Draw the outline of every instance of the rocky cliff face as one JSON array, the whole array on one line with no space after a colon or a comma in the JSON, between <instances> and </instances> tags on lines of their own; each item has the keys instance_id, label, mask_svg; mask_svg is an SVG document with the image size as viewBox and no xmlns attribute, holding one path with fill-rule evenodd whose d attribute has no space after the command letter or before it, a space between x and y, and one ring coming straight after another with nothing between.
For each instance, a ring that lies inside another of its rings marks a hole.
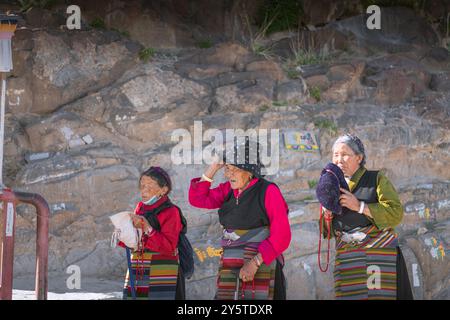
<instances>
[{"instance_id":1,"label":"rocky cliff face","mask_svg":"<svg viewBox=\"0 0 450 320\"><path fill-rule=\"evenodd\" d=\"M170 137L176 129L187 129L193 134L195 121L201 121L203 132L210 128L280 129L280 170L269 178L279 185L289 205L293 239L285 255L289 299L330 299L334 297L331 272L321 273L317 267L318 205L314 200L314 186L322 168L331 158L331 146L338 135L348 131L356 133L364 141L368 155L367 168L383 169L399 191L405 210L404 220L398 228L415 296L420 299L448 299L450 283L449 245L450 241L450 53L441 46L442 36L411 9L387 8L382 11L382 31L366 31L362 15L347 16L330 4L331 15L313 11L307 24L315 27L295 33L284 32L260 39L263 50L255 50L241 42L226 39L207 49L195 48L193 34L170 38L183 30L180 21L139 14L136 8L125 4L123 12L140 18L131 22L131 39L116 31L92 29L86 26L80 31L68 31L57 28L60 17L43 10L54 24L38 25L32 9L26 16L26 29L18 30L14 38L14 70L8 79L5 149L5 184L19 190L38 193L45 197L51 206L49 266L51 276L64 276L68 266L75 264L81 267L82 276L122 279L126 266L123 250L109 248L112 226L108 218L112 213L133 209L138 199L137 180L140 172L152 164L167 168L174 182L172 198L182 209L189 222L188 234L196 251L196 274L187 283L188 299L213 298L221 231L215 212L195 209L188 204L187 195L190 179L201 175L206 165L174 165L170 157L174 144ZM29 207L18 206L15 272L18 276L34 273L35 214ZM317 140L320 149L308 152L286 148L282 134L294 131L311 133ZM158 43L146 30L161 30L155 34L162 47L147 63L138 58L142 48ZM308 47L315 58L300 64L293 61ZM87 3L89 18L95 12Z\"/></svg>"}]
</instances>

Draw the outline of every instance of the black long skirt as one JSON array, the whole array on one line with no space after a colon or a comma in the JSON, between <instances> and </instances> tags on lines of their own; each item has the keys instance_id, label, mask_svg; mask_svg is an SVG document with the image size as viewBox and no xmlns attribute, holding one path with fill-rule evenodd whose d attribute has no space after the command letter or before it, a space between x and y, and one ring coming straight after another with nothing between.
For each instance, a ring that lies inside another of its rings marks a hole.
<instances>
[{"instance_id":1,"label":"black long skirt","mask_svg":"<svg viewBox=\"0 0 450 320\"><path fill-rule=\"evenodd\" d=\"M175 296L175 300L184 300L186 299L185 282L185 278L183 274L182 275L182 271L181 266L178 270L178 274L177 281Z\"/></svg>"},{"instance_id":2,"label":"black long skirt","mask_svg":"<svg viewBox=\"0 0 450 320\"><path fill-rule=\"evenodd\" d=\"M286 279L283 272L283 266L277 259L276 264L275 274L274 295L274 300L286 300Z\"/></svg>"},{"instance_id":3,"label":"black long skirt","mask_svg":"<svg viewBox=\"0 0 450 320\"><path fill-rule=\"evenodd\" d=\"M413 295L407 270L405 261L399 246L397 248L397 262L396 266L397 274L397 300L413 300Z\"/></svg>"}]
</instances>

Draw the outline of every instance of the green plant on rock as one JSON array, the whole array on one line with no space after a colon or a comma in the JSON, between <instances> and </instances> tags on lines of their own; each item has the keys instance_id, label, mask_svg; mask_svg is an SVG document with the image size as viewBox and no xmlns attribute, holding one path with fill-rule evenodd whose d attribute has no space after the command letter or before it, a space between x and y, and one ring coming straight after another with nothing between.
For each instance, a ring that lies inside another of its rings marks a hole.
<instances>
[{"instance_id":1,"label":"green plant on rock","mask_svg":"<svg viewBox=\"0 0 450 320\"><path fill-rule=\"evenodd\" d=\"M364 9L371 5L377 5L381 7L389 7L396 6L409 8L417 11L421 11L423 10L427 0L363 0L361 3Z\"/></svg>"},{"instance_id":2,"label":"green plant on rock","mask_svg":"<svg viewBox=\"0 0 450 320\"><path fill-rule=\"evenodd\" d=\"M259 106L259 110L260 112L264 112L268 110L269 110L270 107L267 105L266 104L262 105L260 108Z\"/></svg>"},{"instance_id":3,"label":"green plant on rock","mask_svg":"<svg viewBox=\"0 0 450 320\"><path fill-rule=\"evenodd\" d=\"M288 104L288 102L286 101L273 101L272 104L274 106L280 107L281 106L287 106Z\"/></svg>"},{"instance_id":4,"label":"green plant on rock","mask_svg":"<svg viewBox=\"0 0 450 320\"><path fill-rule=\"evenodd\" d=\"M143 48L139 53L139 58L144 62L148 62L155 54L155 49L153 48Z\"/></svg>"},{"instance_id":5,"label":"green plant on rock","mask_svg":"<svg viewBox=\"0 0 450 320\"><path fill-rule=\"evenodd\" d=\"M289 78L294 79L299 78L301 74L301 70L302 66L309 65L318 65L327 64L330 60L332 56L326 51L318 46L313 36L306 37L306 35L298 33L296 37L290 39L291 57L287 59L283 65L283 68L286 72Z\"/></svg>"},{"instance_id":6,"label":"green plant on rock","mask_svg":"<svg viewBox=\"0 0 450 320\"><path fill-rule=\"evenodd\" d=\"M310 201L315 199L311 196L306 196L306 197L301 200L304 201Z\"/></svg>"},{"instance_id":7,"label":"green plant on rock","mask_svg":"<svg viewBox=\"0 0 450 320\"><path fill-rule=\"evenodd\" d=\"M318 103L321 99L321 92L320 88L319 88L315 86L313 87L309 90L310 92L311 97L313 97Z\"/></svg>"},{"instance_id":8,"label":"green plant on rock","mask_svg":"<svg viewBox=\"0 0 450 320\"><path fill-rule=\"evenodd\" d=\"M336 135L338 129L336 124L332 121L328 119L319 119L314 122L314 126L319 129L321 130L325 130L327 132L331 135Z\"/></svg>"},{"instance_id":9,"label":"green plant on rock","mask_svg":"<svg viewBox=\"0 0 450 320\"><path fill-rule=\"evenodd\" d=\"M197 41L197 46L202 49L207 49L212 47L213 45L211 41L209 40L202 40L198 42Z\"/></svg>"},{"instance_id":10,"label":"green plant on rock","mask_svg":"<svg viewBox=\"0 0 450 320\"><path fill-rule=\"evenodd\" d=\"M268 60L273 58L274 56L273 52L272 52L271 48L265 47L264 45L257 43L253 43L251 47L253 53L257 55L261 56Z\"/></svg>"},{"instance_id":11,"label":"green plant on rock","mask_svg":"<svg viewBox=\"0 0 450 320\"><path fill-rule=\"evenodd\" d=\"M302 49L298 51L297 51L294 55L293 61L296 66L307 65L321 64L325 63L328 59L328 56L324 55L323 53L317 52L311 49Z\"/></svg>"},{"instance_id":12,"label":"green plant on rock","mask_svg":"<svg viewBox=\"0 0 450 320\"><path fill-rule=\"evenodd\" d=\"M287 74L288 78L293 79L299 79L302 73L294 68L284 67L285 70Z\"/></svg>"},{"instance_id":13,"label":"green plant on rock","mask_svg":"<svg viewBox=\"0 0 450 320\"><path fill-rule=\"evenodd\" d=\"M130 33L126 30L120 30L116 28L111 28L111 30L117 32L123 36L127 38L130 38Z\"/></svg>"},{"instance_id":14,"label":"green plant on rock","mask_svg":"<svg viewBox=\"0 0 450 320\"><path fill-rule=\"evenodd\" d=\"M300 20L303 15L303 9L300 1L296 0L265 0L263 4L260 7L258 14L259 19L258 19L257 23L260 27L264 27L267 21L272 21L270 25L267 28L266 32L268 34L276 32L289 30L296 29L300 26Z\"/></svg>"},{"instance_id":15,"label":"green plant on rock","mask_svg":"<svg viewBox=\"0 0 450 320\"><path fill-rule=\"evenodd\" d=\"M430 232L436 231L434 230L436 229L435 222L431 221L428 221L424 222L424 227Z\"/></svg>"},{"instance_id":16,"label":"green plant on rock","mask_svg":"<svg viewBox=\"0 0 450 320\"><path fill-rule=\"evenodd\" d=\"M51 8L54 5L60 1L56 0L18 0L17 2L20 7L22 12L24 12L34 7L36 8L47 9Z\"/></svg>"},{"instance_id":17,"label":"green plant on rock","mask_svg":"<svg viewBox=\"0 0 450 320\"><path fill-rule=\"evenodd\" d=\"M271 24L273 23L274 17L270 20L265 20L261 27L257 31L255 34L252 29L252 28L248 14L244 13L243 15L243 19L246 25L249 37L248 41L250 49L254 54L264 57L266 59L273 59L274 55L271 48L266 46L264 43L264 39Z\"/></svg>"},{"instance_id":18,"label":"green plant on rock","mask_svg":"<svg viewBox=\"0 0 450 320\"><path fill-rule=\"evenodd\" d=\"M99 17L97 17L93 19L90 24L91 27L97 29L106 29L106 25L103 19Z\"/></svg>"},{"instance_id":19,"label":"green plant on rock","mask_svg":"<svg viewBox=\"0 0 450 320\"><path fill-rule=\"evenodd\" d=\"M307 36L307 35L298 33L296 37L290 40L290 48L292 53L292 57L288 61L290 65L295 67L305 65L325 64L330 60L331 56L321 48L317 44L314 36L312 35Z\"/></svg>"},{"instance_id":20,"label":"green plant on rock","mask_svg":"<svg viewBox=\"0 0 450 320\"><path fill-rule=\"evenodd\" d=\"M318 182L317 180L308 180L308 185L310 189L313 189L317 186Z\"/></svg>"}]
</instances>

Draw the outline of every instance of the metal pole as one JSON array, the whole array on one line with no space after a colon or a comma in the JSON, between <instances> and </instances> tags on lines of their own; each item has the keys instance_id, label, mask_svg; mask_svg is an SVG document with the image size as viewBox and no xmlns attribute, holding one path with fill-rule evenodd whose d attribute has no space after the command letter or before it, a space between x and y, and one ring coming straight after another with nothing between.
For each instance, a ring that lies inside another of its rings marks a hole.
<instances>
[{"instance_id":1,"label":"metal pole","mask_svg":"<svg viewBox=\"0 0 450 320\"><path fill-rule=\"evenodd\" d=\"M14 194L19 202L30 204L36 208L37 218L36 247L36 272L35 291L37 300L47 300L48 284L48 244L49 222L49 217L50 209L45 199L38 194L19 192L15 191Z\"/></svg>"},{"instance_id":2,"label":"metal pole","mask_svg":"<svg viewBox=\"0 0 450 320\"><path fill-rule=\"evenodd\" d=\"M0 300L12 300L13 278L14 243L15 215L15 196L10 190L6 189L2 190L1 199L3 206L3 217L2 217L4 229L0 231L3 233L2 240L2 250L1 281Z\"/></svg>"},{"instance_id":3,"label":"metal pole","mask_svg":"<svg viewBox=\"0 0 450 320\"><path fill-rule=\"evenodd\" d=\"M3 157L4 137L4 133L5 113L5 109L6 87L6 75L3 73L1 73L2 86L1 95L1 100L0 121L0 187L2 190L4 186L3 181Z\"/></svg>"},{"instance_id":4,"label":"metal pole","mask_svg":"<svg viewBox=\"0 0 450 320\"><path fill-rule=\"evenodd\" d=\"M46 300L48 289L48 242L49 216L50 210L48 205L44 198L37 194L21 192L15 192L10 189L3 189L0 195L0 199L3 203L3 215L4 227L1 231L3 235L2 247L1 276L0 300L12 300L14 253L14 237L16 214L15 207L17 203L25 203L33 205L36 209L37 217L36 256L36 279L35 286L36 298L39 300Z\"/></svg>"},{"instance_id":5,"label":"metal pole","mask_svg":"<svg viewBox=\"0 0 450 320\"><path fill-rule=\"evenodd\" d=\"M7 211L9 207L7 207L7 202L3 201L1 210L4 216L0 218L0 288L2 289L0 293L0 299L11 299L10 295L4 295L7 290L3 290L10 286L12 291L12 279L10 284L5 276L10 272L12 273L12 266L4 264L6 256L9 254L6 250L13 250L13 239L6 238L4 231L6 229ZM0 196L2 196L3 191L4 187L3 180L3 163L4 133L5 111L6 82L6 76L2 71L1 76L1 83L0 116Z\"/></svg>"}]
</instances>

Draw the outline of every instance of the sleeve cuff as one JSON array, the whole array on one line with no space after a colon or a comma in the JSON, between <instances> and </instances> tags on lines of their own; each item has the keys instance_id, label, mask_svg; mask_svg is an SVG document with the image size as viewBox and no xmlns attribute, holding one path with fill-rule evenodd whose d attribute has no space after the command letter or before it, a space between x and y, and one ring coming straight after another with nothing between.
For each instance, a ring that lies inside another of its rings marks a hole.
<instances>
[{"instance_id":1,"label":"sleeve cuff","mask_svg":"<svg viewBox=\"0 0 450 320\"><path fill-rule=\"evenodd\" d=\"M368 217L368 219L372 221L377 227L379 229L386 227L386 223L383 222L384 218L383 215L384 214L379 212L377 206L379 205L376 203L370 203L372 204L367 204L368 207L372 216L372 218Z\"/></svg>"},{"instance_id":2,"label":"sleeve cuff","mask_svg":"<svg viewBox=\"0 0 450 320\"><path fill-rule=\"evenodd\" d=\"M202 179L199 177L197 178L193 178L191 181L191 186L193 189L204 188L210 188L211 184L211 182L205 181L199 181Z\"/></svg>"},{"instance_id":3,"label":"sleeve cuff","mask_svg":"<svg viewBox=\"0 0 450 320\"><path fill-rule=\"evenodd\" d=\"M277 254L273 248L268 241L264 241L259 245L258 250L261 254L264 262L267 266L268 265L277 257Z\"/></svg>"}]
</instances>

